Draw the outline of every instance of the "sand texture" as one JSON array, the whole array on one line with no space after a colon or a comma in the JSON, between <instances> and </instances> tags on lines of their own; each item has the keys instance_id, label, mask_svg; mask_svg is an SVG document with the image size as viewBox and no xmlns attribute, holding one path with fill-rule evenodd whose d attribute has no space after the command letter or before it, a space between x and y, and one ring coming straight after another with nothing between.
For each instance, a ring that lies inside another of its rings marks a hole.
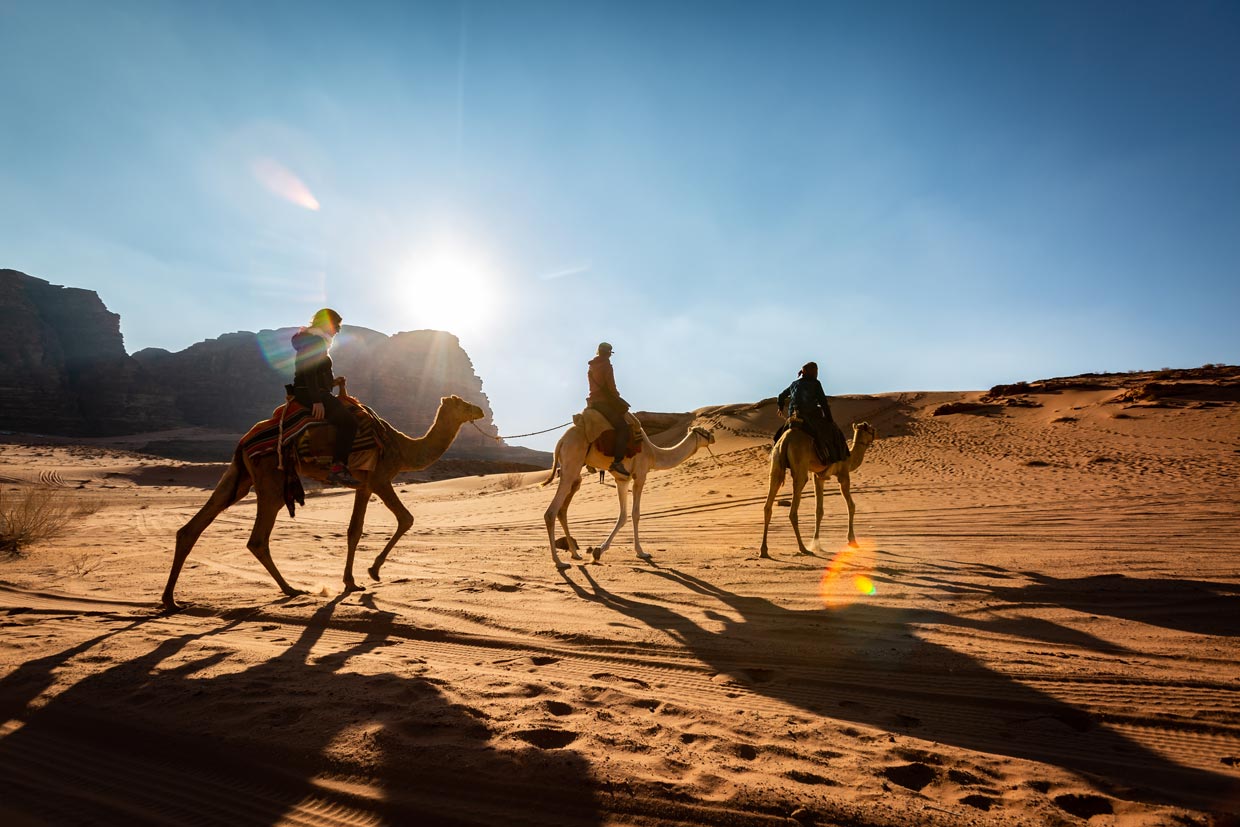
<instances>
[{"instance_id":1,"label":"sand texture","mask_svg":"<svg viewBox=\"0 0 1240 827\"><path fill-rule=\"evenodd\" d=\"M692 423L712 429L717 443L674 469L650 474L642 500L641 541L653 562L634 557L630 522L598 563L553 567L542 517L554 491L541 474L476 476L396 487L416 521L374 583L365 571L396 525L390 511L372 501L355 571L367 591L339 597L351 493L313 490L294 520L281 513L271 545L282 575L310 594L285 598L245 546L256 510L253 494L225 513L203 534L177 585L183 612L157 612L177 531L205 500L224 466L169 462L98 445L49 445L10 436L0 448L0 486L12 492L37 483L95 503L64 535L0 560L0 824L903 825L1228 825L1240 808L1240 422L1233 386L1200 379L1176 392L1105 379L1007 388L1004 393L911 393L834 399L837 420L871 422L879 436L851 477L859 549L845 546L846 512L835 483L827 483L822 552L798 556L785 504L775 505L770 560L758 559L774 404L705 407L655 439L668 446ZM604 540L617 514L615 485L587 474L569 517L583 547ZM813 533L812 484L799 510L806 541Z\"/></svg>"}]
</instances>

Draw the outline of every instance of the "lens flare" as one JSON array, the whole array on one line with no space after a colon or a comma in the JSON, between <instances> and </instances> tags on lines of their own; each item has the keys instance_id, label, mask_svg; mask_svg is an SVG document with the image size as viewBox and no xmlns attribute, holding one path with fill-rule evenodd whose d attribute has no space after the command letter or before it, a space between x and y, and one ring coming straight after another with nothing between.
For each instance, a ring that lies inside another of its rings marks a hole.
<instances>
[{"instance_id":1,"label":"lens flare","mask_svg":"<svg viewBox=\"0 0 1240 827\"><path fill-rule=\"evenodd\" d=\"M309 210L316 211L320 210L320 203L301 180L284 165L270 158L260 158L251 163L251 171L262 186L278 197Z\"/></svg>"},{"instance_id":2,"label":"lens flare","mask_svg":"<svg viewBox=\"0 0 1240 827\"><path fill-rule=\"evenodd\" d=\"M819 587L819 595L823 605L829 608L842 608L864 597L875 596L878 587L872 578L875 549L873 542L862 540L857 548L845 547L834 554L823 573Z\"/></svg>"}]
</instances>

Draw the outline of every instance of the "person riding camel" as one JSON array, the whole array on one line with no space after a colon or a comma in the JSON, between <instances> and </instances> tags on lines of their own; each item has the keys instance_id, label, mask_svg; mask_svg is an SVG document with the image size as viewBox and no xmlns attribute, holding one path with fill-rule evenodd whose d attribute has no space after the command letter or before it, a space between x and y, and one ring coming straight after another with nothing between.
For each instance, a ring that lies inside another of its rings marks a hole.
<instances>
[{"instance_id":1,"label":"person riding camel","mask_svg":"<svg viewBox=\"0 0 1240 827\"><path fill-rule=\"evenodd\" d=\"M312 419L323 420L336 427L336 436L328 482L354 489L361 484L347 469L348 459L358 425L352 410L331 392L334 386L343 386L346 378L333 376L332 361L328 353L335 336L340 331L342 319L339 313L330 308L322 308L315 313L309 326L300 328L291 341L296 352L294 378L290 391L297 402L311 410Z\"/></svg>"},{"instance_id":2,"label":"person riding camel","mask_svg":"<svg viewBox=\"0 0 1240 827\"><path fill-rule=\"evenodd\" d=\"M610 360L613 350L612 345L606 342L598 344L596 357L588 363L589 395L587 399L587 406L596 409L605 417L615 430L614 460L609 469L618 476L629 477L630 473L622 463L628 446L630 426L624 417L630 406L618 393Z\"/></svg>"},{"instance_id":3,"label":"person riding camel","mask_svg":"<svg viewBox=\"0 0 1240 827\"><path fill-rule=\"evenodd\" d=\"M806 363L800 370L797 379L779 395L777 401L779 412L789 419L798 418L802 426L813 438L818 452L824 463L829 464L848 458L850 452L845 438L832 416L827 397L818 378L818 365L811 361Z\"/></svg>"}]
</instances>

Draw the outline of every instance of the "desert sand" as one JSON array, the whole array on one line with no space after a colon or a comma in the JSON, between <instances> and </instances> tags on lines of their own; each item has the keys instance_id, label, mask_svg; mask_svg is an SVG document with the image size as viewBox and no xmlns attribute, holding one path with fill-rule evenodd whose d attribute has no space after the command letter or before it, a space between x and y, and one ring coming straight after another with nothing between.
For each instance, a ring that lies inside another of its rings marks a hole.
<instances>
[{"instance_id":1,"label":"desert sand","mask_svg":"<svg viewBox=\"0 0 1240 827\"><path fill-rule=\"evenodd\" d=\"M177 529L200 507L224 466L171 462L100 445L50 445L10 436L0 448L0 486L57 486L98 506L63 535L0 563L0 824L938 825L1234 825L1240 802L1240 408L1226 393L1132 394L1106 379L1013 391L1004 400L957 392L834 398L837 420L871 422L879 436L852 479L859 549L846 547L844 502L829 483L821 554L798 556L785 506L776 507L769 560L758 559L774 404L704 407L655 438L670 445L693 423L713 429L717 444L674 470L651 473L643 499L642 544L654 562L636 560L628 526L597 565L552 566L542 517L554 491L542 474L474 476L398 487L417 521L373 584L364 573L396 522L375 502L355 572L368 591L339 597L351 493L315 490L293 520L282 513L271 546L284 577L310 594L287 599L244 546L254 514L253 494L206 530L178 583L179 614L157 612ZM617 514L615 486L587 475L570 516L582 544L600 543ZM813 525L812 485L800 513L807 541Z\"/></svg>"}]
</instances>

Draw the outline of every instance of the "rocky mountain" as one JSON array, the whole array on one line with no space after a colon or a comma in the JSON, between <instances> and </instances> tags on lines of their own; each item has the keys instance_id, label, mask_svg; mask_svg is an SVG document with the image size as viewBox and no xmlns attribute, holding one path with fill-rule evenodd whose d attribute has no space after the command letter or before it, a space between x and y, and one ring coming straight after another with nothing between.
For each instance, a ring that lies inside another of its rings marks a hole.
<instances>
[{"instance_id":1,"label":"rocky mountain","mask_svg":"<svg viewBox=\"0 0 1240 827\"><path fill-rule=\"evenodd\" d=\"M0 430L70 436L112 436L195 425L235 436L221 441L229 453L236 435L270 414L284 399L284 384L293 380L292 336L296 328L228 333L175 352L152 347L127 355L120 331L120 316L109 311L94 291L58 286L13 270L0 270L0 308L7 322L6 336L0 338ZM454 334L425 330L387 335L367 328L345 325L331 350L336 375L348 377L348 390L405 433L419 437L432 424L441 396L456 394L481 406L487 416L476 425L463 428L448 455L453 458L522 462L548 467L548 454L498 443L490 405L471 361Z\"/></svg>"},{"instance_id":2,"label":"rocky mountain","mask_svg":"<svg viewBox=\"0 0 1240 827\"><path fill-rule=\"evenodd\" d=\"M125 352L118 315L110 312L94 291L58 286L13 270L0 269L0 317L5 319L5 332L0 338L0 428L15 431L88 436L102 436L173 427L178 424L172 394Z\"/></svg>"}]
</instances>

